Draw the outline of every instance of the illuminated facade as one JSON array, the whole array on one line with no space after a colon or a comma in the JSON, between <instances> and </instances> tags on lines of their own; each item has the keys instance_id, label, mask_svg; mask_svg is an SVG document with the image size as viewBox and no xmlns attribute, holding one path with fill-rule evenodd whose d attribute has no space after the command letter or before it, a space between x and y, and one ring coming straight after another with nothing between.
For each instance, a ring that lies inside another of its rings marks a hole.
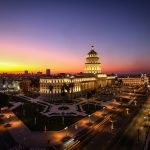
<instances>
[{"instance_id":1,"label":"illuminated facade","mask_svg":"<svg viewBox=\"0 0 150 150\"><path fill-rule=\"evenodd\" d=\"M41 78L40 81L40 92L43 93L50 94L48 93L53 94L59 94L61 93L61 89L64 84L71 85L69 84L73 83L73 85L74 86L70 87L70 91L69 93L73 92L72 93L84 91L91 89L94 89L95 87L95 79L96 81L95 77L91 77L75 76L67 76L65 77L61 77ZM53 87L52 90L50 90L49 86L50 88L51 85Z\"/></svg>"},{"instance_id":2,"label":"illuminated facade","mask_svg":"<svg viewBox=\"0 0 150 150\"><path fill-rule=\"evenodd\" d=\"M86 60L84 71L84 73L93 73L94 74L101 73L101 64L99 62L99 57L97 53L97 52L94 51L94 46L91 46L91 50L90 51L87 55Z\"/></svg>"},{"instance_id":3,"label":"illuminated facade","mask_svg":"<svg viewBox=\"0 0 150 150\"><path fill-rule=\"evenodd\" d=\"M0 83L0 90L2 90L2 89L6 91L11 91L9 92L13 91L11 92L15 91L19 91L20 89L20 81L16 81L15 80L11 81L5 81L4 85L3 83Z\"/></svg>"},{"instance_id":4,"label":"illuminated facade","mask_svg":"<svg viewBox=\"0 0 150 150\"><path fill-rule=\"evenodd\" d=\"M119 80L121 80L123 85L126 86L139 85L149 84L149 79L146 74L143 74L139 77L133 77L119 78Z\"/></svg>"},{"instance_id":5,"label":"illuminated facade","mask_svg":"<svg viewBox=\"0 0 150 150\"><path fill-rule=\"evenodd\" d=\"M64 92L73 93L75 94L73 95L80 95L85 93L90 90L100 87L104 87L108 85L112 85L114 82L116 78L116 76L107 76L107 74L102 74L101 71L101 65L99 62L99 58L97 52L94 51L94 47L92 45L90 52L87 54L84 72L85 73L73 76L63 76L44 77L40 78L40 91L41 95L47 95L51 94L56 95L60 95L62 91L62 86L65 84L69 86L70 86L70 90ZM73 85L71 86L69 85Z\"/></svg>"}]
</instances>

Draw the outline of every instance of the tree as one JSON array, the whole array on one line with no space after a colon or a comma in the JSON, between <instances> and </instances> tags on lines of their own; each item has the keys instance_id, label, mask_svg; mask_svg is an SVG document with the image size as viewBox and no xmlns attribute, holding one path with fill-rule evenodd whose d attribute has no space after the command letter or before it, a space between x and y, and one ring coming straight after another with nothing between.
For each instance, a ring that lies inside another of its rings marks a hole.
<instances>
[{"instance_id":1,"label":"tree","mask_svg":"<svg viewBox=\"0 0 150 150\"><path fill-rule=\"evenodd\" d=\"M72 100L72 95L73 91L74 83L70 83L69 86L71 90L71 102Z\"/></svg>"},{"instance_id":2,"label":"tree","mask_svg":"<svg viewBox=\"0 0 150 150\"><path fill-rule=\"evenodd\" d=\"M7 105L9 101L9 96L3 93L0 93L0 111L1 113L1 108L7 106Z\"/></svg>"},{"instance_id":3,"label":"tree","mask_svg":"<svg viewBox=\"0 0 150 150\"><path fill-rule=\"evenodd\" d=\"M71 89L70 84L65 84L65 87L64 87L68 94L70 93L70 87Z\"/></svg>"},{"instance_id":4,"label":"tree","mask_svg":"<svg viewBox=\"0 0 150 150\"><path fill-rule=\"evenodd\" d=\"M86 95L88 103L88 112L89 110L89 99L90 99L92 95L90 91L88 91Z\"/></svg>"},{"instance_id":5,"label":"tree","mask_svg":"<svg viewBox=\"0 0 150 150\"><path fill-rule=\"evenodd\" d=\"M91 97L94 97L92 96L96 94L96 89L92 89L94 90L91 90Z\"/></svg>"},{"instance_id":6,"label":"tree","mask_svg":"<svg viewBox=\"0 0 150 150\"><path fill-rule=\"evenodd\" d=\"M64 83L62 86L61 91L61 96L65 97L66 95L66 90L68 95L68 97L71 89L71 86L73 85Z\"/></svg>"},{"instance_id":7,"label":"tree","mask_svg":"<svg viewBox=\"0 0 150 150\"><path fill-rule=\"evenodd\" d=\"M63 97L62 100L62 104L64 108L64 98L66 94L65 92L66 88L66 84L64 83L61 88L61 96ZM62 112L62 122L64 126L64 112Z\"/></svg>"},{"instance_id":8,"label":"tree","mask_svg":"<svg viewBox=\"0 0 150 150\"><path fill-rule=\"evenodd\" d=\"M39 88L40 84L39 86L39 79L32 79L30 85L31 88Z\"/></svg>"},{"instance_id":9,"label":"tree","mask_svg":"<svg viewBox=\"0 0 150 150\"><path fill-rule=\"evenodd\" d=\"M119 86L123 86L123 82L121 78L119 81L118 79L118 84Z\"/></svg>"},{"instance_id":10,"label":"tree","mask_svg":"<svg viewBox=\"0 0 150 150\"><path fill-rule=\"evenodd\" d=\"M61 88L61 96L63 97L62 101L63 99L63 107L64 105L64 98L66 95L65 91L66 89L66 84L64 83Z\"/></svg>"},{"instance_id":11,"label":"tree","mask_svg":"<svg viewBox=\"0 0 150 150\"><path fill-rule=\"evenodd\" d=\"M48 87L49 91L50 96L51 95L51 98L50 98L52 101L53 93L53 85L49 85ZM50 93L51 93L51 94L50 94Z\"/></svg>"}]
</instances>

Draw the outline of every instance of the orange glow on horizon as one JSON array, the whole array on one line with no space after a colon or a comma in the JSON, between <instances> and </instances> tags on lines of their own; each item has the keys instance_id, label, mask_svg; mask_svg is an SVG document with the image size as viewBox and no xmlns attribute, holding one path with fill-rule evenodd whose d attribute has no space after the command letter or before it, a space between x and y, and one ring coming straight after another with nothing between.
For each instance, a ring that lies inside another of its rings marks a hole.
<instances>
[{"instance_id":1,"label":"orange glow on horizon","mask_svg":"<svg viewBox=\"0 0 150 150\"><path fill-rule=\"evenodd\" d=\"M9 40L7 42L2 40L2 43L0 43L0 53L1 51L0 60L0 73L14 73L16 74L21 73L25 73L23 72L28 69L29 73L36 73L39 71L45 73L46 68L51 69L51 74L62 73L76 73L83 72L84 70L84 65L86 57L87 52L89 51L85 51L84 54L82 53L80 58L70 51L69 53L63 49L60 50L58 47L51 47L49 48L43 45L37 46L36 47L37 44L33 42L34 43L21 42L21 40L17 41ZM122 64L122 62L118 62L117 64L110 59L107 62L107 58L103 58L102 61L100 56L100 61L102 65L102 73L116 73L133 72L137 72L137 70L139 70L138 66L135 64ZM141 69L140 68L140 72L144 71L145 68L143 66L143 70Z\"/></svg>"}]
</instances>

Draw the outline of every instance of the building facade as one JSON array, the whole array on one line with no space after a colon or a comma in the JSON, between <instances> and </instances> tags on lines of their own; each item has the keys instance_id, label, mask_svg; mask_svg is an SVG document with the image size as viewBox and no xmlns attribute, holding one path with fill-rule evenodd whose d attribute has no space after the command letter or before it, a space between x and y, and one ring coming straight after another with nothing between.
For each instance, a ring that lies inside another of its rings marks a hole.
<instances>
[{"instance_id":1,"label":"building facade","mask_svg":"<svg viewBox=\"0 0 150 150\"><path fill-rule=\"evenodd\" d=\"M148 86L149 82L149 79L146 74L141 74L141 76L139 77L128 77L130 76L123 78L119 78L117 79L121 80L123 85L126 86L132 86L136 85L134 86L139 85L143 85L147 84Z\"/></svg>"},{"instance_id":2,"label":"building facade","mask_svg":"<svg viewBox=\"0 0 150 150\"><path fill-rule=\"evenodd\" d=\"M30 88L31 80L27 79L23 79L21 82L21 90L25 93L31 91L31 86Z\"/></svg>"},{"instance_id":3,"label":"building facade","mask_svg":"<svg viewBox=\"0 0 150 150\"><path fill-rule=\"evenodd\" d=\"M46 69L46 76L50 76L50 69Z\"/></svg>"},{"instance_id":4,"label":"building facade","mask_svg":"<svg viewBox=\"0 0 150 150\"><path fill-rule=\"evenodd\" d=\"M69 94L70 93L74 93L78 94L82 91L84 92L95 88L95 78L93 77L76 76L71 76L61 77L57 76L57 77L46 78L48 77L42 78L40 80L40 93L45 95L46 94L60 95L61 93L62 86L65 84L71 87L70 88ZM70 85L72 84L73 86ZM66 90L65 92L67 92Z\"/></svg>"},{"instance_id":5,"label":"building facade","mask_svg":"<svg viewBox=\"0 0 150 150\"><path fill-rule=\"evenodd\" d=\"M41 95L48 95L52 94L55 95L60 96L60 95L62 91L62 86L65 84L69 86L70 88L69 92L70 94L72 93L77 96L84 94L88 91L99 87L104 87L110 85L111 85L115 82L113 82L116 78L116 76L107 76L107 74L102 74L101 71L101 65L99 61L99 57L97 53L98 52L95 52L94 48L92 45L90 52L87 54L85 66L84 73L73 76L71 75L58 76L44 77L40 78L40 91ZM66 92L68 92L67 90Z\"/></svg>"},{"instance_id":6,"label":"building facade","mask_svg":"<svg viewBox=\"0 0 150 150\"><path fill-rule=\"evenodd\" d=\"M95 53L94 46L91 46L91 50L90 51L87 55L86 60L84 71L84 73L93 73L94 74L101 73L101 63L99 61L99 57L97 53L96 51Z\"/></svg>"}]
</instances>

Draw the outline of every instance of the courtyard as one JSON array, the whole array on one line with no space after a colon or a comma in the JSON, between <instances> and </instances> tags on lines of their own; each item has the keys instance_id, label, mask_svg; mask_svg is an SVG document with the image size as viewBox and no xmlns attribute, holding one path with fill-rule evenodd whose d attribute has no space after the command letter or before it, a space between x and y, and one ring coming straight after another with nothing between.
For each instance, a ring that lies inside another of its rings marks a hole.
<instances>
[{"instance_id":1,"label":"courtyard","mask_svg":"<svg viewBox=\"0 0 150 150\"><path fill-rule=\"evenodd\" d=\"M43 144L48 146L46 142L50 140L52 144L62 144L62 142L66 137L70 138L79 137L83 134L85 135L89 132L88 130L92 129L98 126L101 128L101 124L105 123L108 129L108 134L112 134L111 127L113 130L113 134L117 134L116 130L117 131L121 131L119 130L122 125L124 129L124 121L127 123L133 118L135 113L141 108L141 104L143 103L145 98L141 95L135 93L127 92L116 92L117 90L113 88L113 93L115 92L117 94L103 93L96 93L93 98L87 99L83 97L73 101L72 103L66 103L56 104L45 101L40 97L35 98L31 97L28 97L24 95L15 96L15 98L12 98L10 104L10 110L14 112L9 114L4 117L10 125L8 128L13 137L15 137L15 140L22 144L26 143L29 147L34 141L35 145ZM21 134L25 138L23 139L20 138ZM37 141L37 136L39 137L40 141ZM31 140L26 141L29 136ZM108 91L105 88L104 91ZM108 101L108 97L112 97L109 99ZM113 128L112 126L112 120L113 122Z\"/></svg>"},{"instance_id":2,"label":"courtyard","mask_svg":"<svg viewBox=\"0 0 150 150\"><path fill-rule=\"evenodd\" d=\"M84 100L77 103L69 104L53 104L46 102L43 101L39 99L35 99L28 97L19 97L19 100L15 98L14 101L17 101L12 104L17 105L17 107L13 109L13 111L19 119L21 119L23 122L30 130L35 131L58 131L63 129L67 126L69 126L80 120L85 117L97 111L102 109L102 105L101 107L100 103L88 102L85 98ZM18 106L17 104L19 103L20 105ZM21 104L21 100L22 98L22 102ZM26 98L26 102L25 100Z\"/></svg>"}]
</instances>

